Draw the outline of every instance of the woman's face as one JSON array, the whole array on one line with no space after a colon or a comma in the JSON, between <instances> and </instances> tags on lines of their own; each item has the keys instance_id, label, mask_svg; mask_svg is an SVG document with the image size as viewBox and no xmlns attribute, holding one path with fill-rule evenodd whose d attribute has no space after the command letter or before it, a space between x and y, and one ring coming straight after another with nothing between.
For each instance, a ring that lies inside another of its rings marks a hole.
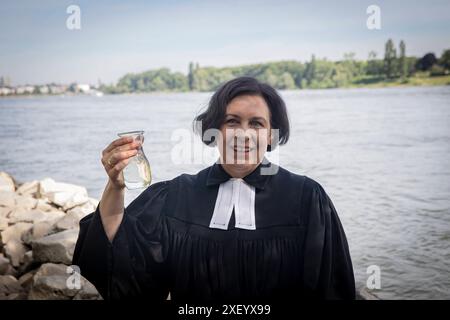
<instances>
[{"instance_id":1,"label":"woman's face","mask_svg":"<svg viewBox=\"0 0 450 320\"><path fill-rule=\"evenodd\" d=\"M253 170L260 163L263 158L271 139L270 115L270 111L265 101L261 96L255 95L243 95L235 98L228 104L224 120L220 128L222 139L222 143L218 143L219 150L222 162L227 168L236 172L248 172Z\"/></svg>"}]
</instances>

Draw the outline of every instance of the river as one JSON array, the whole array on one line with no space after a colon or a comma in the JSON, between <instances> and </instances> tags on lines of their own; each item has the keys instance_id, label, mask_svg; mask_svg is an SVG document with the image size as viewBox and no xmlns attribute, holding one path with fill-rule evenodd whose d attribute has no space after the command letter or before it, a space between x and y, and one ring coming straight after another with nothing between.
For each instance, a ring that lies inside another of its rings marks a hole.
<instances>
[{"instance_id":1,"label":"river","mask_svg":"<svg viewBox=\"0 0 450 320\"><path fill-rule=\"evenodd\" d=\"M358 287L364 286L368 277L367 268L372 265L379 266L381 273L381 289L373 291L384 299L450 299L450 86L440 87L310 90L280 92L287 103L291 124L291 137L287 145L283 146L272 160L291 171L309 176L319 182L331 197L346 231L352 256ZM106 176L100 161L102 151L118 132L140 129L145 130L144 150L152 166L153 182L170 179L182 173L195 173L212 163L172 163L173 132L190 132L193 118L207 103L211 93L156 93L138 95L17 97L0 99L0 171L6 171L20 181L38 180L47 177L60 181L86 186L91 197L99 199L106 182ZM127 192L126 204L139 194L139 190ZM194 142L201 146L198 137L192 136Z\"/></svg>"}]
</instances>

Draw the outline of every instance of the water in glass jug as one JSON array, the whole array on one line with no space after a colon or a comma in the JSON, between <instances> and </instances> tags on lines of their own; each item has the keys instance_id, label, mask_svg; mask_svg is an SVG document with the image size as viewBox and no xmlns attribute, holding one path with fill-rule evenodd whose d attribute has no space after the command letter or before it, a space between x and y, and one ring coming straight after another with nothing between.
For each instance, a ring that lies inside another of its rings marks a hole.
<instances>
[{"instance_id":1,"label":"water in glass jug","mask_svg":"<svg viewBox=\"0 0 450 320\"><path fill-rule=\"evenodd\" d=\"M136 155L132 157L127 165L123 171L125 185L127 189L135 189L144 188L151 184L151 178L152 180L150 164L145 155L142 145L144 141L144 131L140 130L141 131L134 131L118 133L119 137L129 136L133 137L133 141L140 141L141 144Z\"/></svg>"}]
</instances>

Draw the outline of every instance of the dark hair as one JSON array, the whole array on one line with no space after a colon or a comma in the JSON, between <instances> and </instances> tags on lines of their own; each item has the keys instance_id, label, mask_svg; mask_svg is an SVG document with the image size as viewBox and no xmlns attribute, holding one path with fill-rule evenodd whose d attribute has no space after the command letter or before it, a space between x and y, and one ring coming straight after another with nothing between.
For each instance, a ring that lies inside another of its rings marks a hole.
<instances>
[{"instance_id":1,"label":"dark hair","mask_svg":"<svg viewBox=\"0 0 450 320\"><path fill-rule=\"evenodd\" d=\"M267 84L263 83L252 77L238 77L223 84L218 88L211 98L208 105L207 110L197 116L193 121L201 121L201 126L194 126L194 131L200 134L203 142L207 145L212 145L215 141L205 141L202 133L209 129L220 129L225 117L227 105L237 96L246 95L258 95L262 97L267 104L270 111L270 120L271 128L279 130L278 144L282 145L288 142L290 130L289 125L289 121L285 104L283 100L274 88ZM268 151L272 151L274 147L268 147ZM277 142L274 142L276 147Z\"/></svg>"}]
</instances>

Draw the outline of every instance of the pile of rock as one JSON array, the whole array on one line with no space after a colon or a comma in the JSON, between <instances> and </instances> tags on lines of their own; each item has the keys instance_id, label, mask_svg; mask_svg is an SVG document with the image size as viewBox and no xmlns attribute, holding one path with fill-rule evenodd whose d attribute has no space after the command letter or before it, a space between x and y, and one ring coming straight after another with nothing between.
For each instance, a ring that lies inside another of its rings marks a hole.
<instances>
[{"instance_id":1,"label":"pile of rock","mask_svg":"<svg viewBox=\"0 0 450 320\"><path fill-rule=\"evenodd\" d=\"M70 266L79 229L79 222L81 218L94 211L98 205L98 201L88 196L86 188L65 183L56 182L50 178L19 184L11 176L4 172L0 172L0 299L101 299L95 287L73 270Z\"/></svg>"}]
</instances>

